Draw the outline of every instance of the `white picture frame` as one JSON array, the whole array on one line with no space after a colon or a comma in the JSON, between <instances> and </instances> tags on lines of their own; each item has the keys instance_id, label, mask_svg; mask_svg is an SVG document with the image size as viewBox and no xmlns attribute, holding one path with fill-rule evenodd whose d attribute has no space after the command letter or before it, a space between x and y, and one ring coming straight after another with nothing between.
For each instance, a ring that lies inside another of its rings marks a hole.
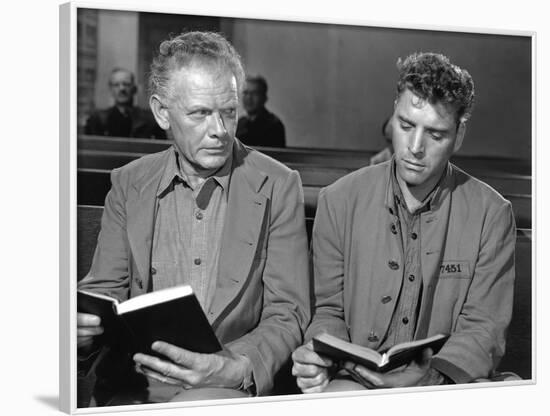
<instances>
[{"instance_id":1,"label":"white picture frame","mask_svg":"<svg viewBox=\"0 0 550 416\"><path fill-rule=\"evenodd\" d=\"M76 268L75 242L76 238L76 206L74 202L76 198L76 180L75 176L76 166L76 107L74 94L76 82L75 65L76 54L75 43L75 28L74 24L76 7L100 7L94 3L86 2L82 3L72 3L68 6L62 6L60 13L60 68L61 78L70 82L60 82L60 106L61 118L65 114L70 114L69 120L60 123L60 218L61 236L69 237L67 241L63 241L60 253L60 363L60 381L66 393L67 373L70 394L61 394L60 404L64 411L75 413L94 413L94 409L77 409L74 405L75 378L74 374L75 350L71 345L76 343L74 331L66 331L66 327L73 328L75 323L75 310L74 298L65 299L66 293L74 293L75 283L73 278ZM311 402L295 397L244 400L240 408L261 403L280 408L280 402L298 402L297 407L302 408L308 405L299 402ZM457 27L455 29L473 32L487 30L483 33L492 33L528 36L533 36L533 62L536 55L535 32L526 30L468 29ZM142 410L154 412L161 409L168 409L184 407L187 405L162 404L164 405L147 405L131 406L119 410L127 411ZM148 10L146 6L123 5L101 5L101 7L120 9L121 8ZM435 26L409 23L395 25L403 28L420 29ZM157 11L196 14L184 10L168 7ZM436 392L442 395L452 395L457 393L438 391L447 389L430 388L430 397ZM369 23L347 18L337 24L365 24ZM351 398L355 401L364 394L351 393L339 396ZM261 14L236 13L244 18L259 18ZM385 391L375 393L380 397L395 393L402 393L406 391ZM325 23L336 22L327 17L319 18L311 17L316 21ZM535 267L533 267L533 301L535 297ZM477 386L460 386L458 390L469 390ZM535 90L535 68L533 64L533 93ZM535 135L533 134L532 154L535 154ZM209 405L209 403L194 403L191 407ZM285 20L280 14L269 18ZM436 25L437 29L451 30L451 28ZM533 120L535 116L534 93L533 95ZM311 21L303 16L296 20ZM100 411L112 411L120 409L100 409ZM383 23L379 25L387 27L388 23ZM323 397L316 395L316 400ZM70 23L65 26L67 18ZM68 362L63 358L70 357ZM212 403L223 405L228 403Z\"/></svg>"}]
</instances>

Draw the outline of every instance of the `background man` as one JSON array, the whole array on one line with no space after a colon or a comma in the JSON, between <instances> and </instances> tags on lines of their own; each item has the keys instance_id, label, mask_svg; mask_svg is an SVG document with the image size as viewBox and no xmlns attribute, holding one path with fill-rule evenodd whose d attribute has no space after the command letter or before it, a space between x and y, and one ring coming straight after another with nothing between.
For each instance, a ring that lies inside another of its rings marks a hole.
<instances>
[{"instance_id":1,"label":"background man","mask_svg":"<svg viewBox=\"0 0 550 416\"><path fill-rule=\"evenodd\" d=\"M386 147L374 155L370 159L370 165L372 165L384 162L390 160L393 154L393 148L391 134L391 124L390 122L391 118L387 118L384 122L381 129L381 133L387 144L387 147Z\"/></svg>"},{"instance_id":2,"label":"background man","mask_svg":"<svg viewBox=\"0 0 550 416\"><path fill-rule=\"evenodd\" d=\"M283 124L277 116L266 109L265 104L268 98L267 93L268 88L266 80L261 76L247 76L243 95L243 107L248 114L239 118L236 136L244 143L250 146L285 147L285 129Z\"/></svg>"},{"instance_id":3,"label":"background man","mask_svg":"<svg viewBox=\"0 0 550 416\"><path fill-rule=\"evenodd\" d=\"M114 103L110 108L97 111L91 114L86 123L85 130L85 134L118 137L130 137L143 138L166 139L166 134L156 123L150 110L141 109L133 104L135 95L137 91L137 86L135 85L133 73L128 70L121 68L116 68L112 70L109 81L109 87Z\"/></svg>"},{"instance_id":4,"label":"background man","mask_svg":"<svg viewBox=\"0 0 550 416\"><path fill-rule=\"evenodd\" d=\"M221 35L205 32L188 32L162 43L151 68L150 85L151 90L150 105L159 127L172 132L176 145L163 152L146 156L112 172L112 189L106 198L101 230L91 269L78 287L105 293L121 299L184 283L191 285L218 337L225 347L221 353L199 354L157 341L151 346L163 359L139 353L132 357L140 372L148 377L148 401L204 399L238 397L253 394L263 395L271 392L275 375L302 340L302 334L309 319L308 261L302 188L298 173L262 154L244 146L235 137L239 93L245 76L238 53ZM102 331L98 317L78 313L78 340L82 356ZM134 393L127 395L126 404L137 397ZM123 384L113 387L119 394Z\"/></svg>"},{"instance_id":5,"label":"background man","mask_svg":"<svg viewBox=\"0 0 550 416\"><path fill-rule=\"evenodd\" d=\"M305 336L306 340L323 331L357 344L380 350L401 342L424 338L438 333L451 334L441 351L432 357L432 350L426 349L421 360L385 374L376 373L353 363L346 363L344 369L335 376L331 361L313 352L310 341L295 351L293 372L302 391L309 392L470 382L476 379L490 377L504 354L506 329L510 321L513 302L515 227L511 204L488 186L449 163L449 157L461 147L474 99L474 84L468 72L452 64L442 55L430 53L410 55L404 62L398 61L399 75L394 111L390 123L395 156L390 161L356 171L321 191L313 232L313 251L315 290L314 316ZM360 376L360 383L344 378L346 368Z\"/></svg>"}]
</instances>

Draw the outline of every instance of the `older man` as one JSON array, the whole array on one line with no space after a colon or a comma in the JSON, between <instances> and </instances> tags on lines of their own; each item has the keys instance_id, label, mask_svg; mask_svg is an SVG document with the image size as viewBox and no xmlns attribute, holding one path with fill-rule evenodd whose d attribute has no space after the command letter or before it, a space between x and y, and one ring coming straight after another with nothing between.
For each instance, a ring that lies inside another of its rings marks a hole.
<instances>
[{"instance_id":1,"label":"older man","mask_svg":"<svg viewBox=\"0 0 550 416\"><path fill-rule=\"evenodd\" d=\"M138 369L147 376L148 394L144 401L204 399L264 395L271 391L275 375L302 340L302 333L309 320L308 263L302 187L298 173L260 153L244 146L235 137L239 94L244 78L241 61L233 47L220 35L207 32L189 32L163 42L151 67L150 86L150 105L159 127L172 132L176 144L165 152L149 155L113 171L111 189L106 199L101 231L90 272L79 287L105 293L121 299L184 283L191 285L218 337L225 347L221 353L203 354L188 351L160 341L151 346L163 359L139 353L133 357ZM78 340L83 354L101 328L98 317L78 314ZM126 402L135 400L136 395L128 394Z\"/></svg>"},{"instance_id":2,"label":"older man","mask_svg":"<svg viewBox=\"0 0 550 416\"><path fill-rule=\"evenodd\" d=\"M166 138L165 131L158 126L150 110L141 108L134 105L134 97L137 92L137 88L134 78L134 74L129 70L122 68L114 68L111 73L109 79L109 87L113 101L113 105L109 108L96 111L91 114L87 120L84 130L85 134L118 137L128 137L162 139Z\"/></svg>"},{"instance_id":3,"label":"older man","mask_svg":"<svg viewBox=\"0 0 550 416\"><path fill-rule=\"evenodd\" d=\"M356 171L321 191L313 233L313 253L315 288L315 314L306 334L306 340L324 331L348 341L381 351L395 344L442 333L451 335L440 351L432 357L432 351L427 348L419 359L383 375L352 362L338 368L327 358L314 353L310 341L295 351L293 371L303 392L312 392L470 382L477 379L490 377L504 354L506 329L511 319L514 275L515 227L511 204L491 188L449 163L449 157L461 147L474 100L474 85L470 75L440 54L425 53L412 55L398 64L400 73L391 124L391 134L395 154L390 161Z\"/></svg>"}]
</instances>

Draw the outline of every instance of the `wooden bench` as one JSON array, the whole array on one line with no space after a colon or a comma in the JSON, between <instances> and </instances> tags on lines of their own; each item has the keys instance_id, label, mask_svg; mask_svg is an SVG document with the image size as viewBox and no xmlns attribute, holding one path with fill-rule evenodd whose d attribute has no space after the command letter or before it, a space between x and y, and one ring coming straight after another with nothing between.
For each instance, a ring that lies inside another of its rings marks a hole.
<instances>
[{"instance_id":1,"label":"wooden bench","mask_svg":"<svg viewBox=\"0 0 550 416\"><path fill-rule=\"evenodd\" d=\"M110 188L110 170L105 169L85 168L79 168L77 171L77 200L79 205L103 205L107 193ZM504 194L504 197L511 201L514 212L516 223L519 228L531 228L531 205L532 203L530 195L512 194ZM305 182L303 186L306 217L315 217L318 194L322 186L318 185L307 185Z\"/></svg>"},{"instance_id":2,"label":"wooden bench","mask_svg":"<svg viewBox=\"0 0 550 416\"><path fill-rule=\"evenodd\" d=\"M79 168L92 169L103 169L110 170L114 168L122 166L148 153L99 150L79 149L77 162ZM320 186L325 186L330 184L343 176L356 170L356 167L344 166L326 166L304 162L285 162L286 165L300 173L302 181L304 185ZM479 166L476 174L470 170L471 174L477 177L494 188L502 194L531 195L531 177L527 175L522 175L500 172L484 171Z\"/></svg>"},{"instance_id":3,"label":"wooden bench","mask_svg":"<svg viewBox=\"0 0 550 416\"><path fill-rule=\"evenodd\" d=\"M513 318L508 331L507 342L507 351L499 367L500 371L512 371L524 379L530 379L532 375L532 359L531 355L532 347L532 318L531 314L532 308L532 295L531 254L532 250L531 231L524 229L518 229L516 245L516 274L514 300ZM79 205L77 211L77 234L78 238L77 251L77 276L79 280L84 277L90 267L100 227L101 216L104 208L100 206L89 206ZM312 228L313 218L307 218L306 223L309 232Z\"/></svg>"},{"instance_id":4,"label":"wooden bench","mask_svg":"<svg viewBox=\"0 0 550 416\"><path fill-rule=\"evenodd\" d=\"M369 164L371 158L377 151L331 149L290 147L286 148L257 147L257 149L284 163L305 163L327 167L340 167L356 169ZM157 140L126 138L107 138L99 136L93 136L79 135L78 140L78 149L147 154L163 150L174 142L167 140ZM477 176L482 172L503 173L525 175L531 175L531 162L520 159L497 157L484 157L456 155L451 159L454 163Z\"/></svg>"}]
</instances>

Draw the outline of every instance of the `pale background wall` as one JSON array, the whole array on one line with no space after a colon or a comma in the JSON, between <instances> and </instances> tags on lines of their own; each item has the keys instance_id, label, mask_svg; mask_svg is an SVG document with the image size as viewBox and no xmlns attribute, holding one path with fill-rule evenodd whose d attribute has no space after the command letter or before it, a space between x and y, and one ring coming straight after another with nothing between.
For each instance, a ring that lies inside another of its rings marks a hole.
<instances>
[{"instance_id":1,"label":"pale background wall","mask_svg":"<svg viewBox=\"0 0 550 416\"><path fill-rule=\"evenodd\" d=\"M351 149L376 149L383 145L380 130L381 123L392 111L397 76L396 61L414 51L434 51L446 54L457 64L469 70L476 84L477 102L461 154L505 156L529 158L531 153L531 47L529 38L409 30L337 26L283 22L240 20L235 23L233 38L236 48L241 51L249 72L265 74L270 86L268 106L283 119L287 128L289 144L293 146L336 147Z\"/></svg>"},{"instance_id":2,"label":"pale background wall","mask_svg":"<svg viewBox=\"0 0 550 416\"><path fill-rule=\"evenodd\" d=\"M95 96L95 103L97 108L102 108L112 105L112 101L108 86L109 74L114 67L124 67L136 73L138 66L138 28L139 14L135 12L108 10L100 10L98 13L98 49L97 74ZM143 87L138 84L138 88Z\"/></svg>"},{"instance_id":3,"label":"pale background wall","mask_svg":"<svg viewBox=\"0 0 550 416\"><path fill-rule=\"evenodd\" d=\"M264 74L269 84L268 108L280 116L287 129L287 146L373 150L385 145L379 131L383 120L391 114L397 73L395 65L397 59L415 51L437 51L447 55L459 65L469 70L476 84L477 102L461 154L531 158L531 41L529 37L489 35L302 23L222 18L218 28L226 33L242 56L248 72ZM96 86L96 106L101 107L110 103L107 85L109 70L116 65L122 65L137 72L141 93L138 97L139 105L146 106L144 69L149 63L139 62L139 14L131 12L100 11L98 27L98 76ZM172 27L176 18L173 14L169 19ZM190 20L182 16L182 26Z\"/></svg>"}]
</instances>

